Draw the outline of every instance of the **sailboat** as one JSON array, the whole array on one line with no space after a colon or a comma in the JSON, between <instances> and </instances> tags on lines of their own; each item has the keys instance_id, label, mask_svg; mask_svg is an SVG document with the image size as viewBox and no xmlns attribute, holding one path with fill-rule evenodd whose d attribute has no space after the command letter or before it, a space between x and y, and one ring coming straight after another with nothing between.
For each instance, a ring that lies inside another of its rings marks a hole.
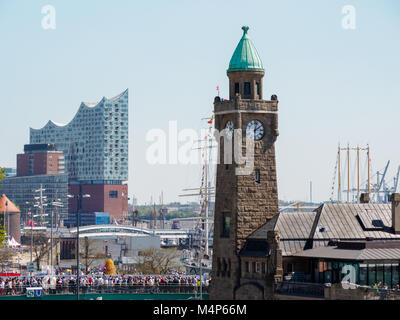
<instances>
[{"instance_id":1,"label":"sailboat","mask_svg":"<svg viewBox=\"0 0 400 320\"><path fill-rule=\"evenodd\" d=\"M184 189L185 191L194 190L198 191L198 193L183 196L200 196L200 204L198 218L195 228L191 230L191 249L185 252L183 265L185 266L186 272L187 274L208 275L211 273L212 251L209 246L212 246L212 236L213 232L209 226L213 224L213 220L209 218L210 200L211 196L214 196L214 187L211 182L216 180L212 179L210 167L211 167L212 163L211 159L212 155L211 149L216 147L213 144L212 125L214 116L210 118L205 118L210 125L208 129L208 133L201 142L206 142L206 145L199 148L203 150L202 155L204 162L202 168L202 172L200 188Z\"/></svg>"}]
</instances>

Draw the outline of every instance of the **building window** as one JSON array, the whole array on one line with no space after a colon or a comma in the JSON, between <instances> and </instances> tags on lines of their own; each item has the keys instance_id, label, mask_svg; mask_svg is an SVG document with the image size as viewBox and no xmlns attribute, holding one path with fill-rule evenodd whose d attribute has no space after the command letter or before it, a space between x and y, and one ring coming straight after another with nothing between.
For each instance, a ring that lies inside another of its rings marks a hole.
<instances>
[{"instance_id":1,"label":"building window","mask_svg":"<svg viewBox=\"0 0 400 320\"><path fill-rule=\"evenodd\" d=\"M256 82L256 91L257 95L260 95L260 83L258 82Z\"/></svg>"},{"instance_id":2,"label":"building window","mask_svg":"<svg viewBox=\"0 0 400 320\"><path fill-rule=\"evenodd\" d=\"M373 286L376 282L376 278L375 277L376 275L375 264L369 264L368 267L368 284L369 286Z\"/></svg>"},{"instance_id":3,"label":"building window","mask_svg":"<svg viewBox=\"0 0 400 320\"><path fill-rule=\"evenodd\" d=\"M235 83L234 86L235 94L239 93L239 83Z\"/></svg>"},{"instance_id":4,"label":"building window","mask_svg":"<svg viewBox=\"0 0 400 320\"><path fill-rule=\"evenodd\" d=\"M229 237L230 233L230 213L226 212L222 213L222 228L221 237Z\"/></svg>"},{"instance_id":5,"label":"building window","mask_svg":"<svg viewBox=\"0 0 400 320\"><path fill-rule=\"evenodd\" d=\"M252 262L252 270L254 274L256 271L256 262Z\"/></svg>"},{"instance_id":6,"label":"building window","mask_svg":"<svg viewBox=\"0 0 400 320\"><path fill-rule=\"evenodd\" d=\"M245 82L244 85L244 95L250 95L251 93L250 86L250 82Z\"/></svg>"},{"instance_id":7,"label":"building window","mask_svg":"<svg viewBox=\"0 0 400 320\"><path fill-rule=\"evenodd\" d=\"M399 283L399 265L397 264L392 264L392 287L395 288Z\"/></svg>"},{"instance_id":8,"label":"building window","mask_svg":"<svg viewBox=\"0 0 400 320\"><path fill-rule=\"evenodd\" d=\"M248 261L246 261L245 264L245 269L247 273L250 273L250 265Z\"/></svg>"},{"instance_id":9,"label":"building window","mask_svg":"<svg viewBox=\"0 0 400 320\"><path fill-rule=\"evenodd\" d=\"M223 259L222 262L222 276L226 277L224 276L226 276L227 268L227 264L225 259Z\"/></svg>"},{"instance_id":10,"label":"building window","mask_svg":"<svg viewBox=\"0 0 400 320\"><path fill-rule=\"evenodd\" d=\"M118 198L118 191L109 191L109 198Z\"/></svg>"},{"instance_id":11,"label":"building window","mask_svg":"<svg viewBox=\"0 0 400 320\"><path fill-rule=\"evenodd\" d=\"M376 271L376 280L378 283L381 282L383 286L384 282L384 265L382 264L377 264Z\"/></svg>"},{"instance_id":12,"label":"building window","mask_svg":"<svg viewBox=\"0 0 400 320\"><path fill-rule=\"evenodd\" d=\"M257 262L255 264L255 271L256 273L260 273L261 272L260 268L260 264L261 263Z\"/></svg>"},{"instance_id":13,"label":"building window","mask_svg":"<svg viewBox=\"0 0 400 320\"><path fill-rule=\"evenodd\" d=\"M260 170L258 169L256 169L254 173L254 177L255 183L259 184L260 182Z\"/></svg>"},{"instance_id":14,"label":"building window","mask_svg":"<svg viewBox=\"0 0 400 320\"><path fill-rule=\"evenodd\" d=\"M262 273L266 274L267 273L266 270L266 264L264 261L262 264Z\"/></svg>"},{"instance_id":15,"label":"building window","mask_svg":"<svg viewBox=\"0 0 400 320\"><path fill-rule=\"evenodd\" d=\"M359 266L360 270L359 283L361 285L367 285L367 265L365 264L360 264Z\"/></svg>"}]
</instances>

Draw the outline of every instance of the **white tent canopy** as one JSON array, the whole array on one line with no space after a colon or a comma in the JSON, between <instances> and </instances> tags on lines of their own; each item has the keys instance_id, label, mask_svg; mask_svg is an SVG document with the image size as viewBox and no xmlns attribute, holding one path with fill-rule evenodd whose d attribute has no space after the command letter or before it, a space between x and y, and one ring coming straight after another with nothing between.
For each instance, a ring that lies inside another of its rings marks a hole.
<instances>
[{"instance_id":1,"label":"white tent canopy","mask_svg":"<svg viewBox=\"0 0 400 320\"><path fill-rule=\"evenodd\" d=\"M20 242L19 244L14 238L13 236L10 241L10 238L8 241L8 246L11 247L15 248L16 247L20 246Z\"/></svg>"}]
</instances>

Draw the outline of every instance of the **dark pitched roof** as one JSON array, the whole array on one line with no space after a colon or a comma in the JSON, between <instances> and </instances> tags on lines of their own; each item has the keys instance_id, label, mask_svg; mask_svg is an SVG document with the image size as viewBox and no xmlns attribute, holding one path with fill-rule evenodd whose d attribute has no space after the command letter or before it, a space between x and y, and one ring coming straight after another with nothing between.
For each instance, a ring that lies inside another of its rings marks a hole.
<instances>
[{"instance_id":1,"label":"dark pitched roof","mask_svg":"<svg viewBox=\"0 0 400 320\"><path fill-rule=\"evenodd\" d=\"M267 239L267 232L273 230L280 231L281 248L283 256L293 255L302 251L327 246L329 241L334 239L343 240L364 240L371 238L386 240L393 240L400 239L400 235L393 233L391 227L391 204L347 204L327 203L322 205L317 209L312 212L281 212L249 236L249 239Z\"/></svg>"},{"instance_id":2,"label":"dark pitched roof","mask_svg":"<svg viewBox=\"0 0 400 320\"><path fill-rule=\"evenodd\" d=\"M393 234L391 227L391 204L333 204L329 203L323 205L317 209L317 215L313 225L313 229L310 238L317 239L364 239L368 238L385 239L400 239L400 235Z\"/></svg>"},{"instance_id":3,"label":"dark pitched roof","mask_svg":"<svg viewBox=\"0 0 400 320\"><path fill-rule=\"evenodd\" d=\"M337 247L331 246L327 246L325 247L319 247L299 252L293 254L293 256L300 257L310 257L331 259L354 260L385 260L399 259L400 255L400 248L368 249L341 249Z\"/></svg>"},{"instance_id":4,"label":"dark pitched roof","mask_svg":"<svg viewBox=\"0 0 400 320\"><path fill-rule=\"evenodd\" d=\"M249 239L267 239L267 235L268 231L277 230L280 232L280 239L282 254L286 255L303 250L309 237L316 214L316 212L282 212L270 220L251 235L250 234ZM326 244L324 240L321 244L322 245Z\"/></svg>"},{"instance_id":5,"label":"dark pitched roof","mask_svg":"<svg viewBox=\"0 0 400 320\"><path fill-rule=\"evenodd\" d=\"M282 212L270 220L265 224L253 233L249 238L267 238L267 232L273 230L279 230L281 239L306 239L309 237L312 225L315 218L316 212Z\"/></svg>"},{"instance_id":6,"label":"dark pitched roof","mask_svg":"<svg viewBox=\"0 0 400 320\"><path fill-rule=\"evenodd\" d=\"M267 240L263 239L248 239L239 254L242 256L254 256L252 257L268 256L270 252L269 244L268 244Z\"/></svg>"}]
</instances>

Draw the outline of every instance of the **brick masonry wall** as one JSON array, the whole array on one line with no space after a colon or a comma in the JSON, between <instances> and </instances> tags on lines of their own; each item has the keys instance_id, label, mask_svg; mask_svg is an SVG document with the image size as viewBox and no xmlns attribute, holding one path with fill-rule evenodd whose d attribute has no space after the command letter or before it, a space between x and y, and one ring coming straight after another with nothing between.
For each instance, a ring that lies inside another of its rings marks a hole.
<instances>
[{"instance_id":1,"label":"brick masonry wall","mask_svg":"<svg viewBox=\"0 0 400 320\"><path fill-rule=\"evenodd\" d=\"M26 176L30 174L29 169L29 154L17 154L17 176Z\"/></svg>"},{"instance_id":2,"label":"brick masonry wall","mask_svg":"<svg viewBox=\"0 0 400 320\"><path fill-rule=\"evenodd\" d=\"M102 185L82 185L82 194L91 194L91 197L82 199L82 212L110 212L110 219L122 219L124 215L128 215L128 185ZM76 212L77 208L77 202L76 198L71 198L69 201L69 212ZM75 195L79 193L79 185L71 185L69 188L69 193ZM115 198L109 198L109 191L117 191L119 197Z\"/></svg>"},{"instance_id":3,"label":"brick masonry wall","mask_svg":"<svg viewBox=\"0 0 400 320\"><path fill-rule=\"evenodd\" d=\"M222 158L217 167L216 198L215 210L212 278L210 299L234 299L234 292L241 284L241 263L238 255L247 237L278 213L278 200L274 143L278 134L277 126L278 121L276 112L278 108L278 101L250 100L243 100L236 96L234 100L224 101L215 100L214 109L216 114L215 121L215 128L220 131L225 128L227 121L232 121L235 129L242 128L242 154L245 155L246 141L246 126L253 119L259 120L264 125L264 137L259 141L255 141L254 168L260 170L260 183L254 183L254 171L249 175L239 176L235 174L236 164L224 164ZM222 238L221 234L224 212L229 212L231 216L230 225L230 238ZM218 268L219 264L223 270L222 260L230 266L230 273L219 272ZM223 154L224 141L223 137L220 142L220 158ZM244 289L240 296L243 297L247 291ZM217 114L217 113L231 111L232 113ZM246 112L236 112L240 110Z\"/></svg>"}]
</instances>

